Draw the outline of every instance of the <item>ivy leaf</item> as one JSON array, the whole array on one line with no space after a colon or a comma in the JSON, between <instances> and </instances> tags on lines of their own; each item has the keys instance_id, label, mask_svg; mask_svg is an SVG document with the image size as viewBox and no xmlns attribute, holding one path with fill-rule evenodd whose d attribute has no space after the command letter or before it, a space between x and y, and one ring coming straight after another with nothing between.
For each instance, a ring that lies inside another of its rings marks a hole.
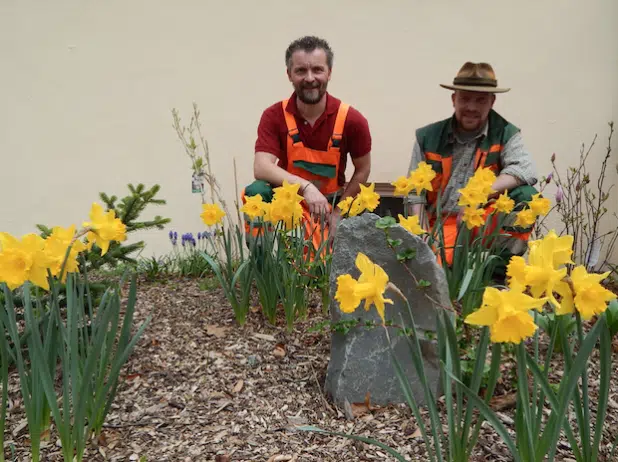
<instances>
[{"instance_id":1,"label":"ivy leaf","mask_svg":"<svg viewBox=\"0 0 618 462\"><path fill-rule=\"evenodd\" d=\"M396 225L396 221L394 217L390 216L386 216L381 218L376 221L376 228L381 229L387 229L395 225Z\"/></svg>"},{"instance_id":2,"label":"ivy leaf","mask_svg":"<svg viewBox=\"0 0 618 462\"><path fill-rule=\"evenodd\" d=\"M429 287L431 286L431 282L422 279L418 281L418 287L423 288Z\"/></svg>"},{"instance_id":3,"label":"ivy leaf","mask_svg":"<svg viewBox=\"0 0 618 462\"><path fill-rule=\"evenodd\" d=\"M401 252L397 253L397 259L400 261L405 261L414 259L416 256L416 249L414 248L409 248Z\"/></svg>"},{"instance_id":4,"label":"ivy leaf","mask_svg":"<svg viewBox=\"0 0 618 462\"><path fill-rule=\"evenodd\" d=\"M396 239L388 238L387 241L389 245L393 247L397 247L401 245L403 241L401 240L403 239Z\"/></svg>"}]
</instances>

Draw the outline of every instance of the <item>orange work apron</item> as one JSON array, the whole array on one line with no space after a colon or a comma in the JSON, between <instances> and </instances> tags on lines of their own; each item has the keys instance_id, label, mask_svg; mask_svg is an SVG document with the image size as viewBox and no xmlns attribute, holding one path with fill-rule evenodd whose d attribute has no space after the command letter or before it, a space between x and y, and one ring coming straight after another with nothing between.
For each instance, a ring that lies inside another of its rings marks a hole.
<instances>
[{"instance_id":1,"label":"orange work apron","mask_svg":"<svg viewBox=\"0 0 618 462\"><path fill-rule=\"evenodd\" d=\"M346 103L340 103L333 130L326 151L317 150L306 147L300 138L298 129L294 115L286 111L288 99L281 102L288 132L287 141L287 161L286 170L291 173L313 183L321 193L327 196L336 193L340 188L338 181L341 163L340 147L343 131L349 107ZM323 241L329 239L328 224L321 226L313 220L307 205L304 200L301 204L303 208L303 223L305 239L311 240L315 249L319 249ZM326 168L335 173L327 177L319 174L316 170L320 168Z\"/></svg>"},{"instance_id":2,"label":"orange work apron","mask_svg":"<svg viewBox=\"0 0 618 462\"><path fill-rule=\"evenodd\" d=\"M313 183L321 193L327 196L335 194L341 188L338 183L338 178L341 166L341 158L340 147L345 123L349 108L349 104L341 103L337 113L332 135L330 137L326 151L317 150L306 147L301 139L294 115L285 110L289 100L285 99L281 103L288 133L287 140L287 164L282 166L287 171ZM323 228L312 218L306 203L302 200L303 214L302 222L305 238L313 243L314 249L319 249L323 242L329 240L328 225L324 223ZM241 201L245 202L244 189L241 195ZM257 235L259 231L254 228L252 234ZM249 233L249 225L245 222L245 228ZM327 177L322 173L328 172ZM327 249L323 249L323 255Z\"/></svg>"}]
</instances>

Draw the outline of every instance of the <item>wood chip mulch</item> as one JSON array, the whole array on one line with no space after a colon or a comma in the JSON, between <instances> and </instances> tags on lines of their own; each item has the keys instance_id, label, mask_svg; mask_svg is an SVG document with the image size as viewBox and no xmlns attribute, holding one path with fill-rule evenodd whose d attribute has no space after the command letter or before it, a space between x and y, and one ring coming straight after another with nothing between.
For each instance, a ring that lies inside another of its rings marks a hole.
<instances>
[{"instance_id":1,"label":"wood chip mulch","mask_svg":"<svg viewBox=\"0 0 618 462\"><path fill-rule=\"evenodd\" d=\"M237 326L231 309L220 289L200 290L199 281L189 279L168 279L155 282L139 281L137 323L153 313L153 320L124 369L122 383L101 437L89 445L84 461L257 461L272 462L295 461L380 461L395 460L380 448L341 437L298 431L298 425L314 425L323 429L371 437L396 449L409 461L427 461L423 442L412 414L406 405L377 407L370 403L354 403L350 410L338 409L324 396L323 387L329 356L330 337L325 333L308 332L309 327L324 319L319 302L312 303L307 321L299 322L292 333L287 333L282 320L276 328L266 323L256 308L243 328ZM24 411L18 392L18 383L12 376L5 442L6 460L29 461L29 443ZM473 461L508 461L513 459L491 427L484 423ZM603 458L609 453L618 431L618 372L611 380L608 414L600 452ZM506 372L493 405L508 429L514 430L514 395L510 390ZM62 461L56 436L44 444L42 460ZM598 363L593 359L590 376L590 398L594 409L599 385ZM574 460L566 440L559 444L557 462ZM618 370L618 346L616 342L613 354L613 370ZM591 411L591 426L597 415Z\"/></svg>"}]
</instances>

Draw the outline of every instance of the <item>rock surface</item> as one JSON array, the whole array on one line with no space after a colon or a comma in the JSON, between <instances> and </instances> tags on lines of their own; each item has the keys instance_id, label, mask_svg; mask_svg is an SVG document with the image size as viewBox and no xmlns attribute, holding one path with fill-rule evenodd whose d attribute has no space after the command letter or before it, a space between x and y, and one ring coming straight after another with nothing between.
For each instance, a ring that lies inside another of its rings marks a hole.
<instances>
[{"instance_id":1,"label":"rock surface","mask_svg":"<svg viewBox=\"0 0 618 462\"><path fill-rule=\"evenodd\" d=\"M447 283L443 272L430 248L423 240L407 231L398 224L388 229L388 238L402 240L399 251L410 248L415 249L416 257L404 263L416 278L431 283L429 287L419 288L402 263L397 260L396 252L388 246L385 231L375 227L380 217L370 212L360 216L347 218L339 223L333 249L333 256L330 279L331 311L331 322L359 319L380 324L381 320L373 305L367 312L362 301L355 313L347 314L340 311L338 302L334 298L337 289L336 282L339 275L349 273L356 279L360 273L355 264L357 253L362 252L387 272L390 281L398 287L408 299L421 341L425 369L432 392L437 395L439 380L439 362L436 341L425 340L425 333L435 333L437 307L428 299L427 295L442 306L450 306ZM327 371L325 388L336 404L364 402L367 392L373 404L405 403L405 398L395 371L389 349L389 342L384 327L365 328L361 325L350 329L346 334L334 332L331 338L331 356ZM425 402L420 382L414 369L408 340L400 334L397 327L388 327L389 337L395 354L406 373L418 404ZM394 305L386 304L385 319L399 326L411 326L411 320L405 302L393 290L387 290L385 297L393 300Z\"/></svg>"}]
</instances>

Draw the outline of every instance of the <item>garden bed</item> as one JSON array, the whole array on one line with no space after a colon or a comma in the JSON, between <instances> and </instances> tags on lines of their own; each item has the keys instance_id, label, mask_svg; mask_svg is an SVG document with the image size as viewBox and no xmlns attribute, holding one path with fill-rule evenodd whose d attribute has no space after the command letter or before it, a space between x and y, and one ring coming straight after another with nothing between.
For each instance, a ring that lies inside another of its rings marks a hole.
<instances>
[{"instance_id":1,"label":"garden bed","mask_svg":"<svg viewBox=\"0 0 618 462\"><path fill-rule=\"evenodd\" d=\"M266 324L260 312L252 312L243 328L236 326L231 309L220 289L202 290L197 280L170 278L155 282L140 281L136 319L138 324L151 312L155 316L123 371L123 381L101 437L90 445L83 460L92 461L249 461L349 461L392 460L379 448L344 438L297 431L295 426L309 424L325 429L372 437L396 449L409 459L423 461L423 442L407 406L368 407L362 403L352 405L353 416L329 402L322 390L328 364L330 340L328 334L312 332L308 329L325 317L316 298L309 311L310 320L296 324L294 332L286 333L282 319L277 328ZM27 460L29 446L23 405L20 401L14 374L11 381L5 454L10 457L14 448L16 460ZM491 426L484 425L474 459L480 461L507 461L512 459ZM618 374L614 374L609 395L610 403L601 453L607 455L618 430ZM495 406L502 406L501 417L509 429L514 429L510 381L505 379L500 385ZM53 431L41 460L60 461L62 457ZM591 369L590 391L593 408L598 389L598 372L594 354ZM569 446L562 442L559 447L557 460L570 460ZM618 363L618 345L614 342L613 367ZM511 365L505 362L505 378Z\"/></svg>"}]
</instances>

